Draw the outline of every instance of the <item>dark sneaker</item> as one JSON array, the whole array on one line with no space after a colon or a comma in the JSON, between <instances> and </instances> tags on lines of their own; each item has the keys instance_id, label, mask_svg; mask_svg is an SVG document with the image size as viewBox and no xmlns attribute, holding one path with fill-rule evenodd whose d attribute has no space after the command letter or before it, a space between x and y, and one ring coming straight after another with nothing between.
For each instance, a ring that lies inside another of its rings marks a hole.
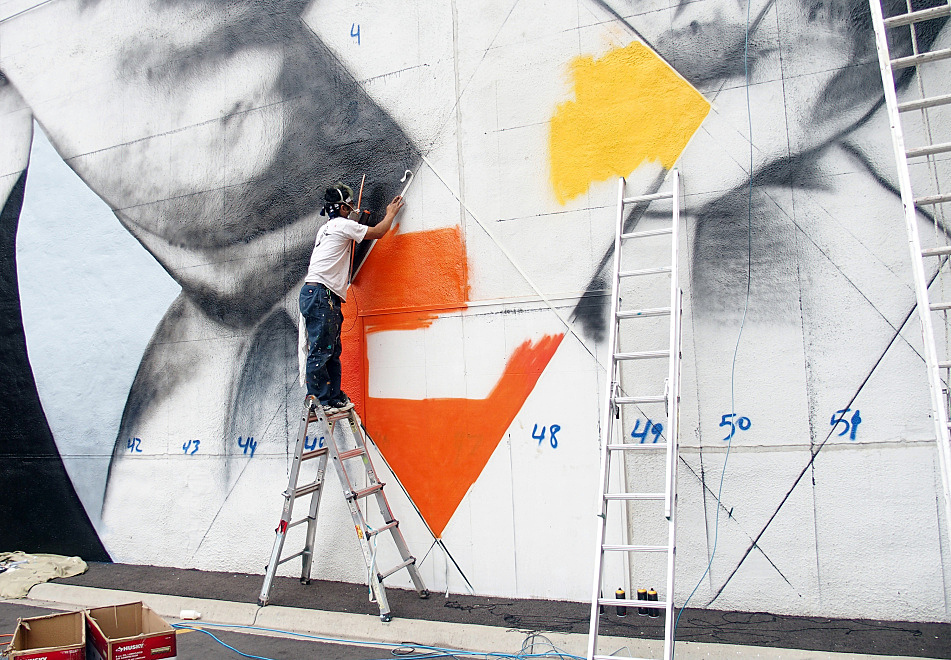
<instances>
[{"instance_id":1,"label":"dark sneaker","mask_svg":"<svg viewBox=\"0 0 951 660\"><path fill-rule=\"evenodd\" d=\"M353 408L354 404L347 398L345 396L344 400L333 402L328 406L333 409L334 412L340 413L345 412ZM326 411L327 406L325 406Z\"/></svg>"}]
</instances>

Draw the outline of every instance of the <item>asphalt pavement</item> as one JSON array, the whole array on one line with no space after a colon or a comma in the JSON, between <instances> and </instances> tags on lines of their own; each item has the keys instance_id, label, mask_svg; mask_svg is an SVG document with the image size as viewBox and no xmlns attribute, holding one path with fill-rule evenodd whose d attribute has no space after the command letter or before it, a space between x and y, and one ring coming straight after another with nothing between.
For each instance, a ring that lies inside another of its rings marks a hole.
<instances>
[{"instance_id":1,"label":"asphalt pavement","mask_svg":"<svg viewBox=\"0 0 951 660\"><path fill-rule=\"evenodd\" d=\"M90 563L87 573L35 586L27 599L0 601L0 634L12 633L18 617L36 616L39 611L82 609L142 600L171 623L178 623L181 610L202 611L202 619L186 624L205 629L248 656L272 659L371 660L433 653L432 647L455 650L454 655L484 656L489 652L522 657L539 654L566 660L586 654L589 608L587 603L486 597L461 594L434 594L423 601L411 590L387 588L394 621L382 623L376 605L368 602L365 585L314 580L308 586L291 577L276 577L267 608L256 604L263 576L105 563ZM764 613L690 609L684 612L677 629L676 659L717 658L757 658L790 660L876 658L951 658L951 623L937 623L782 616ZM601 652L622 656L659 657L665 617L638 616L634 607L622 618L612 609L600 616ZM180 632L180 659L242 658L201 631ZM214 624L247 627L229 629Z\"/></svg>"}]
</instances>

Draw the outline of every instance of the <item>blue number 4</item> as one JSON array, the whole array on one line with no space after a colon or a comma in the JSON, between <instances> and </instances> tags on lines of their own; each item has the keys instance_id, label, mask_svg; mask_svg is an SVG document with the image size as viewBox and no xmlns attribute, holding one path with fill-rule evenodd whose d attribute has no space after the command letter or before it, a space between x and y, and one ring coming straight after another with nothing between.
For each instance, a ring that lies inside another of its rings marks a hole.
<instances>
[{"instance_id":1,"label":"blue number 4","mask_svg":"<svg viewBox=\"0 0 951 660\"><path fill-rule=\"evenodd\" d=\"M358 24L352 23L350 36L356 39L359 46L360 44L360 25Z\"/></svg>"}]
</instances>

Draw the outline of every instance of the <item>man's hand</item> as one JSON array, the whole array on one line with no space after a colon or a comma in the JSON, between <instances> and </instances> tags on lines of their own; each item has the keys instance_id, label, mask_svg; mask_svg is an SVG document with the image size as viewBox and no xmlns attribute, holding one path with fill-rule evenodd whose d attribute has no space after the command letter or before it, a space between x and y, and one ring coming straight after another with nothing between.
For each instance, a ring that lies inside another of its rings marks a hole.
<instances>
[{"instance_id":1,"label":"man's hand","mask_svg":"<svg viewBox=\"0 0 951 660\"><path fill-rule=\"evenodd\" d=\"M401 196L396 196L388 205L384 219L376 225L368 228L364 240L375 240L380 238L388 232L396 216L405 204Z\"/></svg>"},{"instance_id":2,"label":"man's hand","mask_svg":"<svg viewBox=\"0 0 951 660\"><path fill-rule=\"evenodd\" d=\"M402 208L405 203L402 197L398 195L388 204L387 209L386 215L395 217Z\"/></svg>"}]
</instances>

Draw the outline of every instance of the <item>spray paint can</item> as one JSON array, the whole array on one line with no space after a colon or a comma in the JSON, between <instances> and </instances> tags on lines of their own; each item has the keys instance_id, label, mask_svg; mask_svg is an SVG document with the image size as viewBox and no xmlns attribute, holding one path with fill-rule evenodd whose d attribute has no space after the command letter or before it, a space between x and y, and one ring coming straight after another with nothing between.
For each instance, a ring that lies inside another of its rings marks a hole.
<instances>
[{"instance_id":1,"label":"spray paint can","mask_svg":"<svg viewBox=\"0 0 951 660\"><path fill-rule=\"evenodd\" d=\"M647 594L647 601L658 601L658 593L652 587ZM649 608L648 612L650 617L659 617L659 608Z\"/></svg>"},{"instance_id":2,"label":"spray paint can","mask_svg":"<svg viewBox=\"0 0 951 660\"><path fill-rule=\"evenodd\" d=\"M625 617L627 614L627 607L618 605L616 608L616 615L619 617ZM627 597L624 589L619 587L616 591L615 595L617 600L623 600Z\"/></svg>"},{"instance_id":3,"label":"spray paint can","mask_svg":"<svg viewBox=\"0 0 951 660\"><path fill-rule=\"evenodd\" d=\"M647 590L642 588L637 590L637 600L642 601L647 601ZM641 616L648 616L648 608L644 607L638 607L637 613Z\"/></svg>"}]
</instances>

